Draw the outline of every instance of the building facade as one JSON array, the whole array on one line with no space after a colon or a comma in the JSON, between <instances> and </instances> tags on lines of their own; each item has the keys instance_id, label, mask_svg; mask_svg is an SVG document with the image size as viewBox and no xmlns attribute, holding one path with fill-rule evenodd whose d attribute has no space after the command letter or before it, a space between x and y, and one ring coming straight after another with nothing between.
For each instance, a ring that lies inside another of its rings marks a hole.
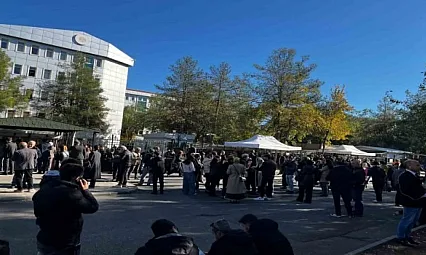
<instances>
[{"instance_id":1,"label":"building facade","mask_svg":"<svg viewBox=\"0 0 426 255\"><path fill-rule=\"evenodd\" d=\"M134 106L139 110L144 110L150 107L150 98L156 94L154 93L153 93L145 91L133 89L126 89L125 98L125 106Z\"/></svg>"},{"instance_id":2,"label":"building facade","mask_svg":"<svg viewBox=\"0 0 426 255\"><path fill-rule=\"evenodd\" d=\"M106 106L109 110L107 117L111 131L103 137L107 140L112 138L119 142L122 123L123 110L125 105L125 96L127 84L128 68L134 66L134 60L113 45L105 41L84 32L77 31L43 28L0 24L0 47L11 59L12 64L11 71L13 75L27 76L23 81L25 92L35 98L43 100L44 92L40 90L38 84L50 80L54 80L64 70L62 66L72 63L74 54L81 52L86 56L87 65L93 69L93 73L99 80L104 91L103 95L107 98ZM32 109L20 112L10 109L3 117L39 116L43 112L36 112Z\"/></svg>"}]
</instances>

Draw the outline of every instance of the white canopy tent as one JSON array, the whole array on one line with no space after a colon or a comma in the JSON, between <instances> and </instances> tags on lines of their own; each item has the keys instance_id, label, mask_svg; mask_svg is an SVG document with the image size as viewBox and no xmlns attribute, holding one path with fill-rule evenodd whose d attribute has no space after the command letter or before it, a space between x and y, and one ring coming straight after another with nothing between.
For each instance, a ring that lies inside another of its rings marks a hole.
<instances>
[{"instance_id":1,"label":"white canopy tent","mask_svg":"<svg viewBox=\"0 0 426 255\"><path fill-rule=\"evenodd\" d=\"M327 148L323 151L326 153L340 154L347 155L361 156L372 157L376 156L376 154L374 153L368 153L360 150L355 147L356 146L350 145L338 145L340 146L335 146Z\"/></svg>"},{"instance_id":2,"label":"white canopy tent","mask_svg":"<svg viewBox=\"0 0 426 255\"><path fill-rule=\"evenodd\" d=\"M296 147L287 145L280 142L278 140L271 136L256 135L246 140L245 140L234 142L225 142L225 147L249 148L254 149L276 150L277 151L299 151L303 148L299 147Z\"/></svg>"}]
</instances>

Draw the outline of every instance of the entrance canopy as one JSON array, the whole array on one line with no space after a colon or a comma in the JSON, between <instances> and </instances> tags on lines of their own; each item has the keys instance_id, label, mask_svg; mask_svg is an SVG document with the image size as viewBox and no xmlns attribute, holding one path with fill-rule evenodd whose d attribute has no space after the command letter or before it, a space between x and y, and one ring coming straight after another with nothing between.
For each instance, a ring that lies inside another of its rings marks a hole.
<instances>
[{"instance_id":1,"label":"entrance canopy","mask_svg":"<svg viewBox=\"0 0 426 255\"><path fill-rule=\"evenodd\" d=\"M258 149L272 150L283 151L300 151L302 147L296 147L287 145L280 142L278 140L271 136L256 135L246 140L245 140L234 142L225 142L224 146L229 147L245 148Z\"/></svg>"},{"instance_id":2,"label":"entrance canopy","mask_svg":"<svg viewBox=\"0 0 426 255\"><path fill-rule=\"evenodd\" d=\"M0 118L0 128L7 129L11 129L34 130L43 131L62 132L70 132L83 131L88 129L64 123L33 117L15 117L13 118Z\"/></svg>"},{"instance_id":3,"label":"entrance canopy","mask_svg":"<svg viewBox=\"0 0 426 255\"><path fill-rule=\"evenodd\" d=\"M373 157L377 155L374 153L368 153L360 150L355 147L356 146L350 145L339 145L341 146L336 146L330 147L324 150L325 153L341 154L345 155L364 156L369 157Z\"/></svg>"}]
</instances>

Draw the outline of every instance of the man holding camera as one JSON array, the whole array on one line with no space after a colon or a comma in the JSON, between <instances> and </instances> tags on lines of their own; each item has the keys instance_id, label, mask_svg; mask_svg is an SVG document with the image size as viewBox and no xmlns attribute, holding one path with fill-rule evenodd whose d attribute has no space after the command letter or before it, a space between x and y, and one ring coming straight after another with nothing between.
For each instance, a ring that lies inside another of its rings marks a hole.
<instances>
[{"instance_id":1,"label":"man holding camera","mask_svg":"<svg viewBox=\"0 0 426 255\"><path fill-rule=\"evenodd\" d=\"M36 218L36 224L39 226L40 230L37 236L37 246L39 255L55 254L68 255L76 255L80 254L80 237L83 226L83 219L82 214L93 214L98 210L99 206L97 201L92 194L88 191L89 186L86 180L82 179L83 167L79 159L68 159L63 162L59 172L60 176L60 180L51 180L49 185L43 185L39 191L35 193L32 199Z\"/></svg>"}]
</instances>

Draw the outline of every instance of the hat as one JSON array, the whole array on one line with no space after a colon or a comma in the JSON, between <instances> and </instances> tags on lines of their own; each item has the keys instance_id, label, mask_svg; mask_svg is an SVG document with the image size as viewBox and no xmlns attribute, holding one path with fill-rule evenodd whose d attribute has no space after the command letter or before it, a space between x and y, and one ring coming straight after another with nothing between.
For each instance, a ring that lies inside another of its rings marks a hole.
<instances>
[{"instance_id":1,"label":"hat","mask_svg":"<svg viewBox=\"0 0 426 255\"><path fill-rule=\"evenodd\" d=\"M239 223L245 224L249 223L250 224L258 220L258 219L255 215L251 214L247 214L243 216L239 221Z\"/></svg>"},{"instance_id":2,"label":"hat","mask_svg":"<svg viewBox=\"0 0 426 255\"><path fill-rule=\"evenodd\" d=\"M176 227L174 223L166 219L158 219L160 220L156 220L151 226L151 228L155 237L163 236L164 235L175 232L174 229Z\"/></svg>"},{"instance_id":3,"label":"hat","mask_svg":"<svg viewBox=\"0 0 426 255\"><path fill-rule=\"evenodd\" d=\"M221 219L211 224L210 227L211 227L215 230L224 233L228 232L232 230L230 226L229 222L224 219Z\"/></svg>"}]
</instances>

